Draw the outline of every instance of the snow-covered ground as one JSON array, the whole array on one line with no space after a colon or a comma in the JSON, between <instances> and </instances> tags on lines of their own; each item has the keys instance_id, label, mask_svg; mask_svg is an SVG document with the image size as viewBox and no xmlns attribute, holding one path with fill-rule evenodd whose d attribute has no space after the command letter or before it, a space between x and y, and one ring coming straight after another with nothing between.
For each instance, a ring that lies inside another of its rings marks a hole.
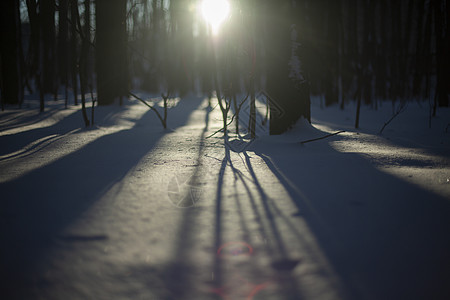
<instances>
[{"instance_id":1,"label":"snow-covered ground","mask_svg":"<svg viewBox=\"0 0 450 300\"><path fill-rule=\"evenodd\" d=\"M224 141L220 134L208 137L221 127L220 108L208 109L206 99L192 96L181 100L169 110L169 130L164 131L155 114L135 100L128 101L124 107L96 107L96 126L91 129L83 129L80 108L64 108L62 103L49 101L46 113L39 115L36 101L27 101L28 108L20 110L9 109L0 113L1 293L7 299L227 299L450 299L450 109L439 109L430 129L428 125L428 106L413 103L387 126L382 135L376 134L392 114L391 103L384 103L377 111L363 106L359 131L353 128L355 109L351 104L343 111L336 107L322 109L317 98L312 103L313 126L301 120L291 132L280 136L261 136L241 151L235 152L234 141ZM341 130L346 132L329 138L307 143L302 142Z\"/></svg>"}]
</instances>

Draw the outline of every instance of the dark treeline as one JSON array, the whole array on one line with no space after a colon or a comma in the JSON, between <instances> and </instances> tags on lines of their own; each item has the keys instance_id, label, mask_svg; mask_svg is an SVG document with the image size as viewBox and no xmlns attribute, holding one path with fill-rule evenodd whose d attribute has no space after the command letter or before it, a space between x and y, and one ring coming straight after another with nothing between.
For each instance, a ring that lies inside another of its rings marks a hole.
<instances>
[{"instance_id":1,"label":"dark treeline","mask_svg":"<svg viewBox=\"0 0 450 300\"><path fill-rule=\"evenodd\" d=\"M212 74L213 70L219 74L220 88L225 96L248 92L252 95L267 88L280 99L284 91L288 97L303 97L302 115L309 118L309 107L305 106L310 94L323 96L327 105L338 103L343 107L348 101L357 100L376 106L378 100L397 100L424 99L441 106L449 106L450 52L449 0L421 0L399 1L377 0L320 0L275 1L231 0L232 13L213 45L209 37L210 33L197 8L198 0L1 0L1 104L21 104L26 93L39 95L43 111L45 94L64 95L66 102L81 103L84 112L86 94L97 95L99 105L108 104L127 96L129 90L135 88L153 92L182 95L194 91L210 96L216 88ZM293 84L285 84L293 75L296 79ZM217 70L212 69L214 56L217 60ZM218 50L215 54L211 51L213 46ZM85 123L89 124L88 117L84 115Z\"/></svg>"},{"instance_id":2,"label":"dark treeline","mask_svg":"<svg viewBox=\"0 0 450 300\"><path fill-rule=\"evenodd\" d=\"M399 1L377 0L335 0L333 1L304 1L304 9L309 21L305 29L308 38L305 43L310 60L306 60L311 77L311 89L314 94L324 94L326 105L340 102L343 106L346 100L358 98L360 94L366 103L376 103L375 99L427 99L431 98L442 106L449 106L450 47L449 22L450 0L421 0Z\"/></svg>"}]
</instances>

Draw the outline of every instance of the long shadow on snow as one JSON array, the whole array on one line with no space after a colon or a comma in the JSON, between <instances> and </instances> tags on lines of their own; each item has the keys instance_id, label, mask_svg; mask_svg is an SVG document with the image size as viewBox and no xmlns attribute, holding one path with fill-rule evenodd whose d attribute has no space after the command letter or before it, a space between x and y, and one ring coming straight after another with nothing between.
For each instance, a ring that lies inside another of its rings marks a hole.
<instances>
[{"instance_id":1,"label":"long shadow on snow","mask_svg":"<svg viewBox=\"0 0 450 300\"><path fill-rule=\"evenodd\" d=\"M77 151L42 168L35 170L16 180L0 184L0 189L3 195L1 220L3 224L0 230L2 245L0 252L1 269L2 295L10 299L23 299L30 295L33 284L32 279L34 274L39 274L45 268L39 264L47 252L53 245L53 239L68 225L73 222L97 200L115 183L119 181L138 163L140 159L150 151L165 133L161 129L161 135L145 135L145 127L140 128L136 125L131 129L104 136L85 146ZM192 111L200 105L202 99L180 101L176 109L183 111L182 117L169 121L172 127L178 127L184 125ZM155 118L154 113L149 110L142 118ZM126 148L126 153L116 150Z\"/></svg>"},{"instance_id":2,"label":"long shadow on snow","mask_svg":"<svg viewBox=\"0 0 450 300\"><path fill-rule=\"evenodd\" d=\"M268 232L276 238L276 245L273 247L268 245L267 250L269 254L273 259L272 266L281 272L279 278L275 278L277 284L283 286L283 292L276 295L276 299L301 299L301 293L295 285L295 281L290 272L291 268L299 262L289 258L285 248L285 243L280 235L278 226L274 219L272 210L268 205L269 200L256 175L248 157L244 152L245 158L245 163L252 178L248 178L243 172L236 168L230 156L230 148L226 142L224 142L224 157L221 163L217 184L215 208L214 241L214 248L217 249L226 242L223 238L223 219L222 215L223 207L223 192L225 176L225 171L228 165L233 173L235 194L235 201L240 226L243 233L242 237L244 241L250 241L252 235L247 224L254 221L245 220L248 217L243 214L241 208L244 203L241 203L246 197L240 198L237 189L237 182L242 182L251 207L256 217L255 220L258 224L260 236L269 236ZM214 252L213 263L213 267L215 278L212 283L218 290L218 294L225 298L230 296L226 293L233 292L227 286L223 287L225 274L224 261ZM273 294L269 297L265 294L263 286L274 284L273 278L265 282L253 282L251 277L249 284L254 286L252 291L247 291L254 293L255 299L275 299ZM250 273L247 275L258 277L262 273L261 267L256 264L250 264ZM255 185L258 196L253 194L251 185ZM269 227L267 231L263 223L268 219ZM259 205L263 207L263 213L261 214L258 209ZM262 203L258 203L258 197Z\"/></svg>"},{"instance_id":3,"label":"long shadow on snow","mask_svg":"<svg viewBox=\"0 0 450 300\"><path fill-rule=\"evenodd\" d=\"M346 299L450 299L450 208L450 201L376 169L367 161L357 154L341 153L329 146L325 149L318 144L326 141L320 141L305 145L282 145L276 150L251 145L256 154L262 158L273 173L284 186L298 209L291 217L300 217L304 218L336 272L343 286ZM297 153L289 156L289 152L282 152L285 147L298 149Z\"/></svg>"},{"instance_id":4,"label":"long shadow on snow","mask_svg":"<svg viewBox=\"0 0 450 300\"><path fill-rule=\"evenodd\" d=\"M42 128L36 128L25 131L17 133L0 136L0 143L2 146L0 150L0 155L5 155L19 150L23 148L30 143L49 136L54 135L62 135L81 127L83 125L82 122L81 113L75 112L67 116L66 116L51 126ZM40 116L34 116L37 120L36 123L44 119ZM74 128L74 124L79 124L79 126Z\"/></svg>"},{"instance_id":5,"label":"long shadow on snow","mask_svg":"<svg viewBox=\"0 0 450 300\"><path fill-rule=\"evenodd\" d=\"M299 262L299 260L290 257L288 253L286 242L284 241L280 232L279 224L275 219L275 214L279 213L274 207L275 203L267 195L259 181L256 173L252 165L249 155L244 151L245 163L252 178L260 199L266 219L269 224L269 235L275 238L275 247L269 250L272 261L271 267L278 272L277 284L283 287L278 291L282 291L282 294L277 295L277 299L299 299L303 298L299 289L291 272L295 268ZM258 214L255 203L252 203L252 207L255 213ZM263 229L263 224L260 218L259 226ZM267 236L265 232L261 232L262 236ZM253 202L252 198L249 199Z\"/></svg>"},{"instance_id":6,"label":"long shadow on snow","mask_svg":"<svg viewBox=\"0 0 450 300\"><path fill-rule=\"evenodd\" d=\"M14 111L8 111L0 112L0 131L2 131L17 128L23 126L32 125L37 123L47 118L52 116L61 111L61 107L52 107L45 110L44 112L40 113L38 108L30 110L31 109L22 108L20 112ZM11 117L10 115L15 115Z\"/></svg>"},{"instance_id":7,"label":"long shadow on snow","mask_svg":"<svg viewBox=\"0 0 450 300\"><path fill-rule=\"evenodd\" d=\"M438 146L415 141L410 137L402 135L402 132L398 131L385 131L381 134L379 134L378 130L373 130L362 127L363 128L356 129L352 127L340 128L345 130L348 133L358 134L360 133L368 135L381 139L383 145L390 147L398 147L408 149L414 149L414 152L424 154L441 156L447 163L450 158L450 147L447 142L447 145L442 144ZM329 122L322 120L313 120L313 123L317 123L319 125L324 125L331 128L339 128L341 127L333 122ZM434 165L421 161L412 161L408 164L412 166L416 166L420 167L427 163L426 167ZM447 141L450 139L450 131L447 134ZM385 128L389 130L389 126ZM412 133L414 129L410 129Z\"/></svg>"},{"instance_id":8,"label":"long shadow on snow","mask_svg":"<svg viewBox=\"0 0 450 300\"><path fill-rule=\"evenodd\" d=\"M75 130L83 130L84 126L84 123L82 119L81 109L62 117L58 122L50 126L31 129L17 133L0 136L0 156L15 152L22 149L26 146L31 143L47 137L52 137L52 142L56 140L57 138ZM24 120L20 120L18 124L12 127L13 128L34 124L65 110L59 106L58 108L51 108L42 113L28 117ZM102 109L96 108L94 118L94 125L100 119L103 123L116 114L123 112L127 105L126 103L124 106L108 107L108 109ZM26 152L30 152L39 145L37 144ZM88 107L88 116L91 117L91 111ZM4 128L5 130L10 128ZM51 141L49 139L45 141Z\"/></svg>"},{"instance_id":9,"label":"long shadow on snow","mask_svg":"<svg viewBox=\"0 0 450 300\"><path fill-rule=\"evenodd\" d=\"M194 208L185 210L178 227L179 231L177 235L177 240L174 249L175 251L171 263L167 266L165 274L165 283L167 288L170 292L172 299L192 299L191 292L192 294L191 287L195 286L196 282L191 282L190 277L192 272L193 266L187 263L189 260L189 253L188 249L192 247L193 242L192 237L195 233L193 229L195 223L195 219L198 217L199 211ZM205 136L209 126L210 110L206 108L205 121L205 126L201 133L199 140L200 140L198 155L196 159L196 163L197 167L193 171L190 184L196 186L201 182L202 172L202 159L205 148Z\"/></svg>"},{"instance_id":10,"label":"long shadow on snow","mask_svg":"<svg viewBox=\"0 0 450 300\"><path fill-rule=\"evenodd\" d=\"M172 258L169 263L157 265L131 265L128 272L139 274L147 274L135 279L143 282L145 286L149 287L150 292L157 295L157 299L173 300L194 299L198 299L194 294L200 292L204 297L208 297L207 291L200 291L195 288L199 284L192 279L196 277L195 273L198 266L191 264L190 259L191 249L195 247L193 236L197 234L195 231L195 224L201 212L196 206L188 208L173 208L184 210L180 222L177 226L178 230L173 248ZM205 136L208 130L210 114L209 108L207 107L205 117L205 126L200 134L197 154L195 168L190 175L190 185L195 186L201 185L205 170L201 167L205 165L202 160L204 155L205 147ZM154 274L162 274L158 278L154 278Z\"/></svg>"}]
</instances>

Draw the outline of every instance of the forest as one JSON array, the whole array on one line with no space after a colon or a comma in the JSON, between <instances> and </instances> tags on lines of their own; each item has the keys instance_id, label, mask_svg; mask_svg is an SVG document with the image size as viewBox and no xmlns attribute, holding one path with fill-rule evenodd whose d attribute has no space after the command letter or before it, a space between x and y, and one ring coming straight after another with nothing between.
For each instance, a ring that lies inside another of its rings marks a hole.
<instances>
[{"instance_id":1,"label":"forest","mask_svg":"<svg viewBox=\"0 0 450 300\"><path fill-rule=\"evenodd\" d=\"M77 300L81 299L146 300L450 300L450 0L0 0L0 299Z\"/></svg>"},{"instance_id":2,"label":"forest","mask_svg":"<svg viewBox=\"0 0 450 300\"><path fill-rule=\"evenodd\" d=\"M258 91L265 90L288 111L298 111L293 116L285 115L290 121L272 132L283 131L300 116L309 117L309 97L314 94L323 97L326 105L339 104L342 108L352 100L376 107L379 101L403 102L416 100L429 102L434 116L438 106L449 106L450 48L449 2L445 0L376 1L372 0L294 1L276 1L236 0L230 1L231 12L220 29L220 35L210 38L213 34L198 9L198 0L119 0L115 1L71 0L2 0L1 83L1 99L2 111L10 105L21 105L25 95L39 95L41 112L45 109L44 95L50 94L56 99L64 98L66 105L82 105L84 124L89 125L85 97L90 94L98 105L108 105L119 99L130 96L129 92L136 89L157 93L179 95L195 92L210 96L217 91L224 102L236 102L236 95L250 94L250 102ZM281 98L297 98L285 104ZM213 81L217 73L218 83Z\"/></svg>"}]
</instances>

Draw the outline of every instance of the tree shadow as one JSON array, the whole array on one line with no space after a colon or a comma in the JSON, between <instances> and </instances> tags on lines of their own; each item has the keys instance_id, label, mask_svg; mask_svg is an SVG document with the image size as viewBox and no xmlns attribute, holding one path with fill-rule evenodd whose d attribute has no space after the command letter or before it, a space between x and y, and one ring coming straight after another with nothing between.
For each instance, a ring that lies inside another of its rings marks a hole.
<instances>
[{"instance_id":1,"label":"tree shadow","mask_svg":"<svg viewBox=\"0 0 450 300\"><path fill-rule=\"evenodd\" d=\"M170 263L164 266L164 282L170 295L170 299L189 299L196 282L192 282L192 274L195 267L189 263L189 256L190 252L186 249L192 249L195 243L192 237L196 234L194 228L195 220L198 218L200 211L195 207L184 210L178 228L178 232L174 250L173 258ZM210 111L207 107L205 110L205 125L201 132L199 139L200 142L196 159L196 166L192 173L190 183L191 187L196 187L202 184L202 179L205 175L202 167L203 163L202 159L205 151L205 138L209 127L210 117ZM187 194L192 191L186 191Z\"/></svg>"},{"instance_id":2,"label":"tree shadow","mask_svg":"<svg viewBox=\"0 0 450 300\"><path fill-rule=\"evenodd\" d=\"M19 127L32 125L37 123L45 119L53 116L63 110L59 107L51 107L41 113L38 108L31 111L27 109L23 109L21 112L13 111L5 111L0 113L0 127L2 131L18 128Z\"/></svg>"},{"instance_id":3,"label":"tree shadow","mask_svg":"<svg viewBox=\"0 0 450 300\"><path fill-rule=\"evenodd\" d=\"M170 261L166 263L146 265L148 264L135 264L128 266L128 272L135 274L141 274L133 279L143 284L148 290L147 292L152 294L158 299L176 300L181 299L197 299L193 295L199 292L196 288L199 283L194 281L197 277L196 272L198 267L190 261L190 256L197 243L195 237L198 233L196 230L196 222L203 209L198 207L196 201L191 202L186 201L194 205L180 206L172 208L180 210L181 216L177 227L177 231L173 246L168 251L172 251ZM206 134L209 128L211 110L206 107L205 112L204 127L201 132L199 138L198 150L195 159L194 168L188 175L189 179L188 184L191 188L179 192L184 194L178 196L182 198L188 198L193 196L191 193L204 183L206 168L203 159L206 147L205 142Z\"/></svg>"},{"instance_id":4,"label":"tree shadow","mask_svg":"<svg viewBox=\"0 0 450 300\"><path fill-rule=\"evenodd\" d=\"M81 115L76 112L64 117L60 120L51 126L42 128L37 128L28 130L13 134L4 135L0 136L0 143L2 146L0 150L0 155L5 155L22 149L26 146L31 143L52 135L58 135L60 136L70 132L81 127L74 127L74 124L82 125ZM38 119L33 123L37 123L44 119L46 119L39 115L37 116L33 116L33 119ZM32 124L24 124L22 123L16 127L30 125ZM48 116L47 114L44 116Z\"/></svg>"},{"instance_id":5,"label":"tree shadow","mask_svg":"<svg viewBox=\"0 0 450 300\"><path fill-rule=\"evenodd\" d=\"M369 162L361 156L356 154L338 152L330 146L318 145L326 141L320 141L305 145L290 145L275 147L264 147L264 145L252 145L252 150L259 156L284 187L298 210L289 217L304 219L336 273L344 289L344 293L348 299L450 299L450 202L444 198L378 170ZM339 139L334 137L327 142Z\"/></svg>"},{"instance_id":6,"label":"tree shadow","mask_svg":"<svg viewBox=\"0 0 450 300\"><path fill-rule=\"evenodd\" d=\"M236 166L231 157L232 150L224 136L224 157L221 162L218 176L215 202L214 245L215 249L219 249L231 242L224 239L223 216L223 198L225 183L225 172L228 166L231 170L233 178L234 200L241 233L234 233L240 236L242 241L251 241L253 233L249 227L248 215L244 213L242 207L248 204L253 212L260 236L275 236L275 245L268 244L265 249L270 257L272 262L270 266L277 274L276 278L271 278L263 282L253 282L253 280L261 280L260 274L267 265L261 266L249 260L244 268L246 274L251 277L246 279L237 274L229 274L224 265L228 263L215 251L213 258L213 267L215 278L211 283L214 293L224 299L229 299L233 293L233 289L239 290L240 288L247 289L246 299L274 299L273 290L269 293L265 293L266 287L277 285L278 290L290 291L276 294L276 299L301 299L301 293L296 285L291 272L300 261L290 257L286 251L286 246L281 235L271 207L269 207L270 200L260 183L253 168L248 156L244 151L245 161L241 160L250 176L247 175ZM239 197L238 183L242 184L245 191L245 196ZM228 286L230 276L238 278ZM266 220L269 225L267 229L263 224ZM251 245L244 242L234 242L244 244ZM228 282L223 278L228 277ZM263 208L261 213L259 207Z\"/></svg>"},{"instance_id":7,"label":"tree shadow","mask_svg":"<svg viewBox=\"0 0 450 300\"><path fill-rule=\"evenodd\" d=\"M108 191L110 187L121 180L156 144L167 133L162 130L158 133L146 134L148 129L138 122L133 128L103 136L68 155L12 181L0 184L3 197L1 202L2 208L0 219L3 226L0 230L2 245L0 252L2 297L25 299L32 293L34 275L45 269L42 263L47 254L55 245L55 239L67 239L88 242L109 238L101 234L90 236L60 236L61 232L70 224L74 222ZM185 124L191 112L201 104L202 99L190 99L180 102L178 109L181 113L170 123L172 127L179 127ZM148 111L140 119L154 118L153 112Z\"/></svg>"},{"instance_id":8,"label":"tree shadow","mask_svg":"<svg viewBox=\"0 0 450 300\"><path fill-rule=\"evenodd\" d=\"M258 192L265 216L269 223L270 235L274 237L275 241L275 249L271 249L269 253L273 260L271 266L273 269L282 275L282 280L277 283L282 286L282 289L289 292L279 295L279 299L301 299L302 295L301 292L297 286L291 271L300 263L300 259L291 257L288 252L286 243L283 239L278 225L275 219L275 214L280 212L273 209L274 202L267 195L259 181L256 173L253 167L249 156L246 152L242 152L245 158L245 162L254 184ZM256 213L257 210L256 205L252 202L252 207Z\"/></svg>"}]
</instances>

